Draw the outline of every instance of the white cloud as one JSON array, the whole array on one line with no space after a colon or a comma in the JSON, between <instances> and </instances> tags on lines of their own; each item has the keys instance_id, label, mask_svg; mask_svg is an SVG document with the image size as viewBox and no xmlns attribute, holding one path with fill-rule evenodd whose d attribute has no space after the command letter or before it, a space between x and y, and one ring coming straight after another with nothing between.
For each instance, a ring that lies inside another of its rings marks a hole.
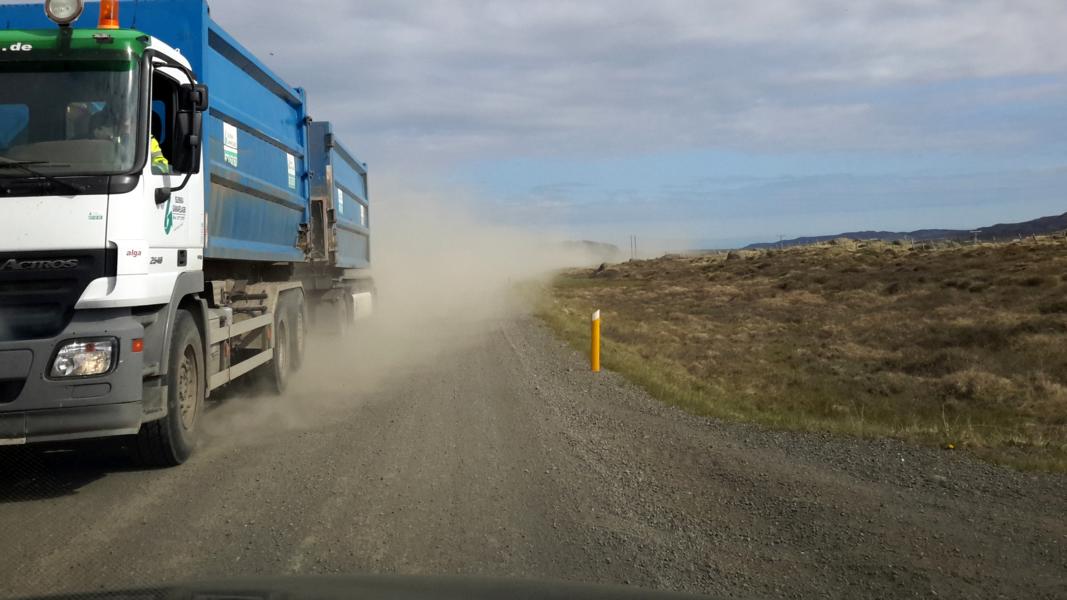
<instances>
[{"instance_id":1,"label":"white cloud","mask_svg":"<svg viewBox=\"0 0 1067 600\"><path fill-rule=\"evenodd\" d=\"M1013 132L981 122L946 125L958 111L959 98L924 97L922 106L906 106L908 89L978 78L1052 77L1061 81L1067 74L1067 13L1061 0L872 0L661 0L653 3L616 0L382 0L264 3L258 0L215 0L212 15L293 84L307 88L314 117L335 121L352 146L373 163L394 162L446 165L458 159L524 155L616 155L697 148L827 150L932 148L976 144L987 147L1024 144L1042 135L1042 123L1012 122ZM976 92L975 102L1012 102L1013 82ZM1065 86L1045 83L1044 93L1067 101Z\"/></svg>"},{"instance_id":2,"label":"white cloud","mask_svg":"<svg viewBox=\"0 0 1067 600\"><path fill-rule=\"evenodd\" d=\"M1067 13L1058 1L873 2L772 0L756 2L680 0L651 3L600 1L496 1L318 2L296 11L261 12L262 2L230 0L213 5L214 17L258 53L275 52L268 60L286 77L308 88L316 117L335 120L375 152L436 162L508 154L614 153L713 146L741 148L764 146L860 148L882 141L894 148L912 139L928 146L937 140L920 138L921 123L910 123L906 115L847 96L899 86L978 77L1024 76L1067 73ZM1004 143L1003 135L957 132L956 137ZM951 143L953 135L937 133Z\"/></svg>"}]
</instances>

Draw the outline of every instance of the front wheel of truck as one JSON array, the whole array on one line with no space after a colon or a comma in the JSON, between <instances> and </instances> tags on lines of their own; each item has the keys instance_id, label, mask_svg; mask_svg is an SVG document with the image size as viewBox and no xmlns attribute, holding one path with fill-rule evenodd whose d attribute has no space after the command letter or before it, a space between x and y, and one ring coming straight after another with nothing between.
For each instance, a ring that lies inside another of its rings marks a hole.
<instances>
[{"instance_id":1,"label":"front wheel of truck","mask_svg":"<svg viewBox=\"0 0 1067 600\"><path fill-rule=\"evenodd\" d=\"M177 310L170 354L167 381L167 397L168 415L163 419L143 424L134 444L134 450L139 463L147 466L166 467L181 465L191 456L195 443L197 427L204 405L206 386L206 376L201 335L191 314L185 310Z\"/></svg>"}]
</instances>

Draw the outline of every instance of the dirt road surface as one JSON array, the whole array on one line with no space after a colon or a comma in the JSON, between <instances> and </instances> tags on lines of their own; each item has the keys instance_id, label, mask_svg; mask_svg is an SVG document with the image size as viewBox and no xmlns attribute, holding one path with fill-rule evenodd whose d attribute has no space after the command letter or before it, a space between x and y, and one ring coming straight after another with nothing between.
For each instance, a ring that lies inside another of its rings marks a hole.
<instances>
[{"instance_id":1,"label":"dirt road surface","mask_svg":"<svg viewBox=\"0 0 1067 600\"><path fill-rule=\"evenodd\" d=\"M714 597L833 598L878 597L1067 598L1067 478L1019 473L973 460L964 453L912 448L899 443L780 433L693 417L657 403L612 373L588 374L581 355L565 347L535 321L519 319L456 328L438 351L401 360L405 351L392 349L391 368L372 371L375 352L353 359L334 352L319 356L312 372L280 399L237 391L206 415L204 445L190 463L172 470L137 470L106 448L48 455L17 448L0 455L0 595L11 597L244 575L369 573L468 574L624 583L642 587L707 593Z\"/></svg>"}]
</instances>

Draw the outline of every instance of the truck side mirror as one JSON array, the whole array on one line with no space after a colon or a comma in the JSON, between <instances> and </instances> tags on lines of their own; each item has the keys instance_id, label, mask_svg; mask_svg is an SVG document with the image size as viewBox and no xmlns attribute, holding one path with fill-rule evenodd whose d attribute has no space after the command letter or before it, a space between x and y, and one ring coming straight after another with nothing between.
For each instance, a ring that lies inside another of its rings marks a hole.
<instances>
[{"instance_id":1,"label":"truck side mirror","mask_svg":"<svg viewBox=\"0 0 1067 600\"><path fill-rule=\"evenodd\" d=\"M178 147L174 163L175 171L194 174L200 171L202 139L203 113L208 110L209 100L209 95L207 86L203 84L183 84L181 88L178 111L176 116L175 131L177 135Z\"/></svg>"},{"instance_id":2,"label":"truck side mirror","mask_svg":"<svg viewBox=\"0 0 1067 600\"><path fill-rule=\"evenodd\" d=\"M209 94L207 86L203 84L185 84L181 86L182 88L182 109L197 112L206 112L209 107Z\"/></svg>"},{"instance_id":3,"label":"truck side mirror","mask_svg":"<svg viewBox=\"0 0 1067 600\"><path fill-rule=\"evenodd\" d=\"M174 133L178 142L172 162L173 170L181 173L194 174L199 173L201 167L203 112L188 111L190 112L181 111L176 114Z\"/></svg>"},{"instance_id":4,"label":"truck side mirror","mask_svg":"<svg viewBox=\"0 0 1067 600\"><path fill-rule=\"evenodd\" d=\"M181 184L175 188L160 188L156 190L155 198L156 204L163 204L169 199L172 192L184 189L192 174L200 173L203 141L203 114L208 110L209 102L208 87L202 84L182 84L179 96L178 110L175 118L173 135L177 142L171 162L172 170L186 174Z\"/></svg>"},{"instance_id":5,"label":"truck side mirror","mask_svg":"<svg viewBox=\"0 0 1067 600\"><path fill-rule=\"evenodd\" d=\"M171 164L172 169L185 174L181 184L175 188L165 187L155 189L155 201L157 205L163 204L169 200L172 193L184 189L189 182L192 175L198 173L201 167L202 127L202 113L198 112L183 113L179 112L176 116L174 132L179 142Z\"/></svg>"}]
</instances>

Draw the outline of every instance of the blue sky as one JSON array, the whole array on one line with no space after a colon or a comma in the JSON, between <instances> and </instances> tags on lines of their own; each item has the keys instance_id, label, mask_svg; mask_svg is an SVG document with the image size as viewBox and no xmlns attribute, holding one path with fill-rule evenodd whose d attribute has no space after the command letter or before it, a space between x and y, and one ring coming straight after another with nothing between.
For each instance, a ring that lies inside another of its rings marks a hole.
<instances>
[{"instance_id":1,"label":"blue sky","mask_svg":"<svg viewBox=\"0 0 1067 600\"><path fill-rule=\"evenodd\" d=\"M819 98L827 103L860 102L884 112L884 123L921 132L913 140L875 138L855 141L839 149L816 140L806 143L783 138L784 151L741 144L708 145L655 153L597 157L586 156L495 158L463 164L459 175L519 209L520 220L541 223L584 222L580 229L600 238L610 238L615 230L626 228L672 246L728 247L772 239L872 229L904 231L922 228L969 228L1067 212L1067 117L1064 73L1049 74L978 77L845 89Z\"/></svg>"},{"instance_id":2,"label":"blue sky","mask_svg":"<svg viewBox=\"0 0 1067 600\"><path fill-rule=\"evenodd\" d=\"M406 187L441 191L441 202L474 201L485 218L551 230L560 235L625 243L631 233L660 248L719 247L796 236L864 229L965 228L1067 212L1067 13L1061 0L751 0L568 1L550 0L322 0L312 3L266 3L250 0L214 1L213 16L289 81L308 90L314 117L333 121L344 139L372 167L377 203L404 195Z\"/></svg>"}]
</instances>

